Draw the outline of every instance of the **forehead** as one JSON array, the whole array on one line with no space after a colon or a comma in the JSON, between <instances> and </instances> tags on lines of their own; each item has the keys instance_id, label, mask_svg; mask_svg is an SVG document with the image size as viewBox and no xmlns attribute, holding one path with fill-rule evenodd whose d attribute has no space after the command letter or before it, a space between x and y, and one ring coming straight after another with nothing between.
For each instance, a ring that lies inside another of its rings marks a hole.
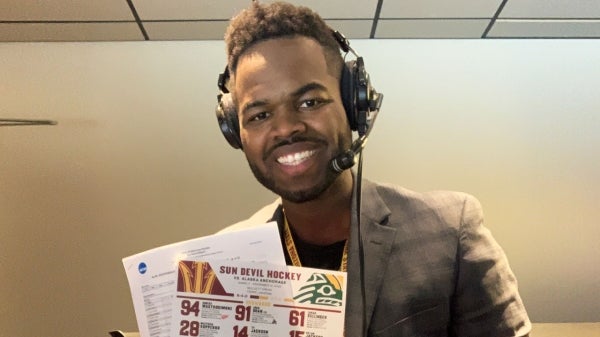
<instances>
[{"instance_id":1,"label":"forehead","mask_svg":"<svg viewBox=\"0 0 600 337\"><path fill-rule=\"evenodd\" d=\"M262 90L294 90L296 86L300 86L312 82L318 82L326 86L337 83L337 78L330 73L322 46L315 40L305 37L294 37L290 38L283 38L271 39L259 42L247 49L239 58L234 78L234 90L238 98L242 98L251 91Z\"/></svg>"}]
</instances>

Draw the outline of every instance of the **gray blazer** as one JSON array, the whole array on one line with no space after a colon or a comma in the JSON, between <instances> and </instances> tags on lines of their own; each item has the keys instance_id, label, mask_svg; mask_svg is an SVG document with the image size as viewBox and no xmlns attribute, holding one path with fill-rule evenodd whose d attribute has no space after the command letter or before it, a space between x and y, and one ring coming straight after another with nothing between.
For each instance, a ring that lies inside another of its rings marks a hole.
<instances>
[{"instance_id":1,"label":"gray blazer","mask_svg":"<svg viewBox=\"0 0 600 337\"><path fill-rule=\"evenodd\" d=\"M517 289L517 283L503 251L483 225L483 216L479 201L465 193L440 191L427 193L418 193L394 186L378 184L363 179L360 223L364 246L364 277L365 303L363 304L361 290L357 217L353 216L349 248L345 337L363 337L363 312L366 313L368 336L378 337L423 336L469 336L491 337L526 336L532 328ZM248 219L228 227L224 231L235 230L281 218L279 199Z\"/></svg>"}]
</instances>

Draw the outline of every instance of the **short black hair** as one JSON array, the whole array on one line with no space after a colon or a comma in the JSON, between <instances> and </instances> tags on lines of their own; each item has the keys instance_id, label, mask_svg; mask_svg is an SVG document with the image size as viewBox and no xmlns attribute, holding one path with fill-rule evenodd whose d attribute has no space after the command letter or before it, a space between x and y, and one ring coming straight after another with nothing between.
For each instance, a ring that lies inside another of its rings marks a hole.
<instances>
[{"instance_id":1,"label":"short black hair","mask_svg":"<svg viewBox=\"0 0 600 337\"><path fill-rule=\"evenodd\" d=\"M250 7L244 10L232 19L225 35L226 49L228 60L228 67L231 74L235 74L239 58L247 49L256 43L269 39L278 38L290 38L302 36L314 39L322 46L329 70L339 79L341 75L343 60L338 43L334 37L333 32L319 15L308 7L298 6L283 2L276 2L269 4L261 4L254 0Z\"/></svg>"}]
</instances>

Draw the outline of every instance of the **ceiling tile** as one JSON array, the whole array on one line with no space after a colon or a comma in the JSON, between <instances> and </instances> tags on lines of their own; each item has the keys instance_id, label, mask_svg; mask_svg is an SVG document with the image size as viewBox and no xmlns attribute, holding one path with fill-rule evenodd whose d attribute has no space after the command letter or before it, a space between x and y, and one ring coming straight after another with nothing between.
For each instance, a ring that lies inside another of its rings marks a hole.
<instances>
[{"instance_id":1,"label":"ceiling tile","mask_svg":"<svg viewBox=\"0 0 600 337\"><path fill-rule=\"evenodd\" d=\"M389 0L384 1L380 15L381 18L491 18L500 6L502 0L455 0L451 1L445 0L411 0L395 1Z\"/></svg>"},{"instance_id":2,"label":"ceiling tile","mask_svg":"<svg viewBox=\"0 0 600 337\"><path fill-rule=\"evenodd\" d=\"M170 22L144 22L143 24L150 40L223 40L225 30L228 24L228 21L174 21Z\"/></svg>"},{"instance_id":3,"label":"ceiling tile","mask_svg":"<svg viewBox=\"0 0 600 337\"><path fill-rule=\"evenodd\" d=\"M42 1L7 0L2 0L0 3L0 21L49 21L53 20L72 21L105 20L103 21L135 20L128 5L125 0L102 0L86 1L76 0Z\"/></svg>"},{"instance_id":4,"label":"ceiling tile","mask_svg":"<svg viewBox=\"0 0 600 337\"><path fill-rule=\"evenodd\" d=\"M144 40L143 36L136 23L120 22L118 23L0 23L0 30L2 33L0 36L0 42L23 41L127 41Z\"/></svg>"},{"instance_id":5,"label":"ceiling tile","mask_svg":"<svg viewBox=\"0 0 600 337\"><path fill-rule=\"evenodd\" d=\"M600 1L596 0L520 0L518 1L508 1L499 18L600 18Z\"/></svg>"},{"instance_id":6,"label":"ceiling tile","mask_svg":"<svg viewBox=\"0 0 600 337\"><path fill-rule=\"evenodd\" d=\"M370 33L372 28L373 20L325 20L326 22L332 29L340 31L346 38L351 39L364 39L370 37Z\"/></svg>"},{"instance_id":7,"label":"ceiling tile","mask_svg":"<svg viewBox=\"0 0 600 337\"><path fill-rule=\"evenodd\" d=\"M383 19L379 20L375 36L377 38L480 38L489 23L489 20L482 19L464 20L466 19L438 20L428 19L414 20L410 19L396 20L387 20Z\"/></svg>"},{"instance_id":8,"label":"ceiling tile","mask_svg":"<svg viewBox=\"0 0 600 337\"><path fill-rule=\"evenodd\" d=\"M242 9L248 6L249 0L171 0L167 1L161 0L132 0L137 12L142 20L226 20Z\"/></svg>"},{"instance_id":9,"label":"ceiling tile","mask_svg":"<svg viewBox=\"0 0 600 337\"><path fill-rule=\"evenodd\" d=\"M488 34L488 37L519 38L600 38L600 20L520 20L498 19Z\"/></svg>"},{"instance_id":10,"label":"ceiling tile","mask_svg":"<svg viewBox=\"0 0 600 337\"><path fill-rule=\"evenodd\" d=\"M230 18L249 6L249 0L172 0L168 1L160 0L133 0L134 5L139 15L142 20L224 20ZM310 0L297 0L289 2L299 5L306 6L316 11L324 18L374 18L377 0L358 0L336 1ZM263 1L263 3L269 3L274 1Z\"/></svg>"}]
</instances>

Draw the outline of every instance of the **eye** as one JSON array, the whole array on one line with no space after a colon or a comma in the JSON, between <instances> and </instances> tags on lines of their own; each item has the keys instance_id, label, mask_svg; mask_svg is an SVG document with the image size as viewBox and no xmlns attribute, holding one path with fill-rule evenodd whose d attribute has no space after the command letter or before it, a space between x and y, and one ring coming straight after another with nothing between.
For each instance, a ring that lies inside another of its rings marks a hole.
<instances>
[{"instance_id":1,"label":"eye","mask_svg":"<svg viewBox=\"0 0 600 337\"><path fill-rule=\"evenodd\" d=\"M260 121L264 120L270 116L271 115L267 112L263 111L264 112L259 112L252 115L250 117L248 120L249 122L253 122Z\"/></svg>"},{"instance_id":2,"label":"eye","mask_svg":"<svg viewBox=\"0 0 600 337\"><path fill-rule=\"evenodd\" d=\"M327 100L319 98L312 98L301 101L299 107L301 109L309 109L316 108L320 106L329 102L329 100Z\"/></svg>"}]
</instances>

